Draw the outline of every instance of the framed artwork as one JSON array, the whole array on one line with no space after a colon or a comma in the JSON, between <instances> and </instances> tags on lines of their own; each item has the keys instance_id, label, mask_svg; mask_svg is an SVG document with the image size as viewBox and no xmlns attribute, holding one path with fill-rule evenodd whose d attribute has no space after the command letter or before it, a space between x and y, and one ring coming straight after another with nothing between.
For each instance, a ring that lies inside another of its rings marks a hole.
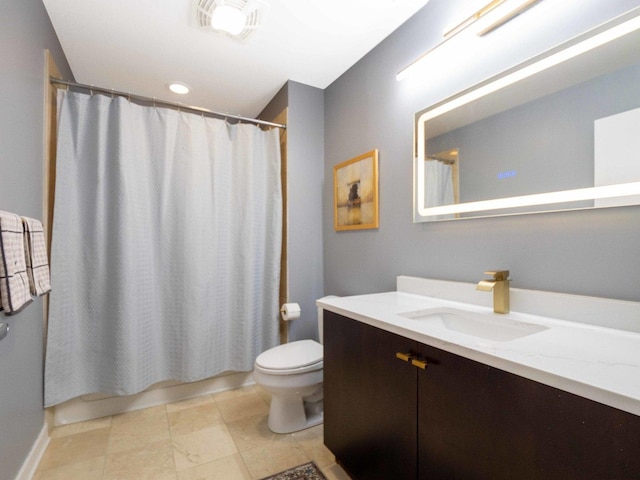
<instances>
[{"instance_id":1,"label":"framed artwork","mask_svg":"<svg viewBox=\"0 0 640 480\"><path fill-rule=\"evenodd\" d=\"M378 150L376 149L334 166L334 227L336 231L370 229L379 228L378 169Z\"/></svg>"}]
</instances>

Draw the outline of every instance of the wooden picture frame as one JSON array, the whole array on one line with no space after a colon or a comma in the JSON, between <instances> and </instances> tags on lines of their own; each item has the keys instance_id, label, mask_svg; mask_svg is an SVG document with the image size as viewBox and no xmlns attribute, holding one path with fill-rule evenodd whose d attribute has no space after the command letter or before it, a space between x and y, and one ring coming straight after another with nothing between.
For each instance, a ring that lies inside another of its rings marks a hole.
<instances>
[{"instance_id":1,"label":"wooden picture frame","mask_svg":"<svg viewBox=\"0 0 640 480\"><path fill-rule=\"evenodd\" d=\"M334 227L336 231L374 229L379 227L378 161L378 149L374 150L334 166Z\"/></svg>"}]
</instances>

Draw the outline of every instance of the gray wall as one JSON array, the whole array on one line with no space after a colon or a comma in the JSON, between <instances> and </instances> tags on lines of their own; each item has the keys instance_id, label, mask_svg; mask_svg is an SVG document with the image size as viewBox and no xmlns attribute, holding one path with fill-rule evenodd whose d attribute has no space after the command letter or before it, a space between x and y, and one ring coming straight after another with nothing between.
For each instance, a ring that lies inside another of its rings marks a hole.
<instances>
[{"instance_id":1,"label":"gray wall","mask_svg":"<svg viewBox=\"0 0 640 480\"><path fill-rule=\"evenodd\" d=\"M548 18L536 25L537 30L524 40L508 41L466 57L449 57L450 63L434 70L431 75L396 82L395 74L439 42L444 29L460 18L460 9L469 7L467 0L431 0L425 7L329 87L325 90L325 178L330 179L334 165L374 148L380 150L380 226L378 230L339 232L333 230L332 184L327 180L324 190L324 293L341 295L394 290L396 276L402 274L449 280L473 282L483 278L483 271L496 268L511 269L514 287L600 296L640 301L640 255L636 252L640 241L640 207L634 207L417 224L412 223L412 193L413 117L414 113L583 31L640 4L638 0L612 0L580 3L578 15ZM505 38L523 29L534 13L533 9L493 32ZM545 8L554 2L541 2L534 9Z\"/></svg>"},{"instance_id":2,"label":"gray wall","mask_svg":"<svg viewBox=\"0 0 640 480\"><path fill-rule=\"evenodd\" d=\"M41 0L3 0L0 9L0 209L41 219L43 215L43 93L45 48L52 52L61 71L69 75L69 69ZM21 313L8 317L0 314L1 321L9 321L11 330L8 337L0 343L0 480L14 479L44 424L43 399L43 299L37 299Z\"/></svg>"},{"instance_id":3,"label":"gray wall","mask_svg":"<svg viewBox=\"0 0 640 480\"><path fill-rule=\"evenodd\" d=\"M288 219L289 300L300 304L302 311L301 318L290 323L290 340L296 340L310 338L317 338L317 321L315 300L323 295L323 264L322 225L318 220L322 215L322 194L324 147L324 91L292 81L290 80L288 94L289 105L288 118Z\"/></svg>"},{"instance_id":4,"label":"gray wall","mask_svg":"<svg viewBox=\"0 0 640 480\"><path fill-rule=\"evenodd\" d=\"M261 114L260 118L271 118L288 106L287 136L288 222L288 236L287 240L288 262L289 301L299 303L302 311L300 319L290 322L289 331L291 341L310 338L318 339L315 300L321 297L323 292L323 269L322 224L318 220L322 215L324 140L324 91L290 80L278 93Z\"/></svg>"}]
</instances>

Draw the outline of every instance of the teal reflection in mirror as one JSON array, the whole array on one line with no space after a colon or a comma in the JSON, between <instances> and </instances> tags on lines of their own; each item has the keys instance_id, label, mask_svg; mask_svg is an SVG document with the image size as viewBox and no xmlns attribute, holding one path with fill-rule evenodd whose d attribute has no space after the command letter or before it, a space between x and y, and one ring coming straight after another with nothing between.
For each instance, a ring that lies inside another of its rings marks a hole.
<instances>
[{"instance_id":1,"label":"teal reflection in mirror","mask_svg":"<svg viewBox=\"0 0 640 480\"><path fill-rule=\"evenodd\" d=\"M637 128L640 119L640 7L570 41L417 114L414 174L414 222L636 204L640 203L640 140ZM441 155L456 150L455 164L448 165Z\"/></svg>"}]
</instances>

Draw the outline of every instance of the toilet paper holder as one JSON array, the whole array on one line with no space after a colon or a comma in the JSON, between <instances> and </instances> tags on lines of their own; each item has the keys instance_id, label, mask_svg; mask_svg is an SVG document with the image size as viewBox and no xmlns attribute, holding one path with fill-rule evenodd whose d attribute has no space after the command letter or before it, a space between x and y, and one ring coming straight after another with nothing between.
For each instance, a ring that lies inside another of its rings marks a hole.
<instances>
[{"instance_id":1,"label":"toilet paper holder","mask_svg":"<svg viewBox=\"0 0 640 480\"><path fill-rule=\"evenodd\" d=\"M299 303L284 303L280 309L281 316L284 321L290 321L296 319L300 317L301 309Z\"/></svg>"}]
</instances>

